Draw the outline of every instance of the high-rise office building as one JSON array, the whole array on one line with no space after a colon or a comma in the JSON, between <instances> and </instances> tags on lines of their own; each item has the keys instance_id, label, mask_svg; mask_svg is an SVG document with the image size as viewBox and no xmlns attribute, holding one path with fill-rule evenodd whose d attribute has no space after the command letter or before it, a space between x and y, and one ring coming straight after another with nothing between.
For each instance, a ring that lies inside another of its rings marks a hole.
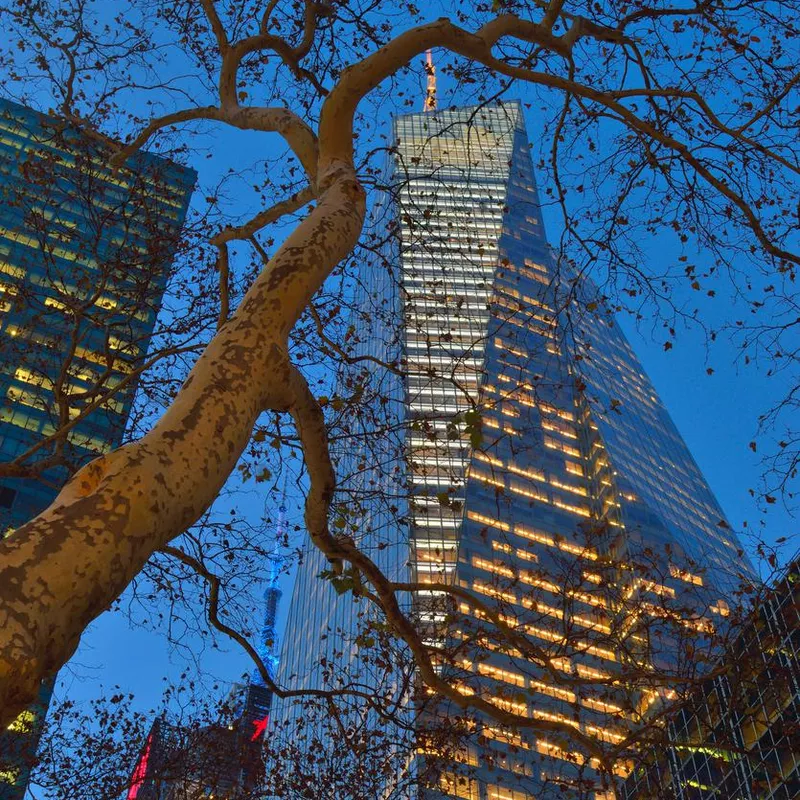
<instances>
[{"instance_id":1,"label":"high-rise office building","mask_svg":"<svg viewBox=\"0 0 800 800\"><path fill-rule=\"evenodd\" d=\"M140 153L118 170L109 166L111 148L88 137L67 123L4 99L0 103L0 461L9 462L31 452L27 464L47 464L37 477L0 477L0 530L5 536L49 505L69 476L90 459L121 444L136 388L135 370L147 352L169 273L169 269L196 177L194 171L150 154ZM21 714L0 739L0 799L22 797L52 686L44 683L37 704ZM62 439L50 438L66 425L71 426Z\"/></svg>"},{"instance_id":2,"label":"high-rise office building","mask_svg":"<svg viewBox=\"0 0 800 800\"><path fill-rule=\"evenodd\" d=\"M644 659L655 668L678 661L676 634L667 624L669 600L692 596L686 635L698 639L728 612L721 594L751 570L722 512L630 346L592 287L555 263L545 237L521 106L516 102L493 106L429 111L395 118L387 200L377 205L374 227L390 234L381 256L366 266L355 301L360 352L404 368L381 376L379 407L388 423L368 454L369 431L354 422L338 463L345 508L361 507L340 521L392 578L427 583L448 582L468 590L548 656L546 665L493 637L480 610L466 601L450 604L435 590L417 593L409 607L430 645L443 644L451 655L444 669L463 691L527 718L568 726L601 743L619 742L658 696L656 692L625 695L608 680L625 663ZM471 743L434 785L419 788L420 796L488 800L526 800L565 797L601 800L612 795L592 756L560 734L508 729L477 714ZM368 680L357 638L365 606L317 577L328 567L312 546L300 567L289 613L279 680L293 687L337 688L337 676ZM645 637L634 604L665 624L658 636ZM635 557L649 567L610 579L605 570ZM274 717L291 721L292 711L281 703ZM389 678L375 693L392 692Z\"/></svg>"}]
</instances>

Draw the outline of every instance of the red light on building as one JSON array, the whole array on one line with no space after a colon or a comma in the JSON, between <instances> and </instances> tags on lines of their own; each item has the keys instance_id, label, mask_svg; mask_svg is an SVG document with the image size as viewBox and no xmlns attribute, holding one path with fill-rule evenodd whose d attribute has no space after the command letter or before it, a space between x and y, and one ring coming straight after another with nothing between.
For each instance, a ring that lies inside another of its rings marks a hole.
<instances>
[{"instance_id":1,"label":"red light on building","mask_svg":"<svg viewBox=\"0 0 800 800\"><path fill-rule=\"evenodd\" d=\"M255 730L251 738L252 743L256 741L264 735L269 721L269 716L266 716L262 719L252 720L252 724L255 726Z\"/></svg>"},{"instance_id":2,"label":"red light on building","mask_svg":"<svg viewBox=\"0 0 800 800\"><path fill-rule=\"evenodd\" d=\"M152 731L148 737L139 760L134 770L131 780L131 784L127 796L127 800L136 800L140 790L147 775L147 769L153 737Z\"/></svg>"}]
</instances>

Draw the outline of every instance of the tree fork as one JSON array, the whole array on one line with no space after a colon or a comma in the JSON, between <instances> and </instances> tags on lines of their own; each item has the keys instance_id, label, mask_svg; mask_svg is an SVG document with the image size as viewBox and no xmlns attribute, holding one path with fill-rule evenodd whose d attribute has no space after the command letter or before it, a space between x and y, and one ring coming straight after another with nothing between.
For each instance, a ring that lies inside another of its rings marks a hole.
<instances>
[{"instance_id":1,"label":"tree fork","mask_svg":"<svg viewBox=\"0 0 800 800\"><path fill-rule=\"evenodd\" d=\"M329 177L318 205L297 227L250 288L234 314L201 355L175 399L153 429L141 439L88 464L67 483L51 506L0 543L0 724L7 725L35 696L41 680L57 671L72 656L87 625L112 604L154 552L185 531L213 502L249 441L254 424L262 410L287 411L293 404L293 369L287 356L287 335L316 290L336 264L352 250L360 234L365 214L364 194L352 171L339 166Z\"/></svg>"}]
</instances>

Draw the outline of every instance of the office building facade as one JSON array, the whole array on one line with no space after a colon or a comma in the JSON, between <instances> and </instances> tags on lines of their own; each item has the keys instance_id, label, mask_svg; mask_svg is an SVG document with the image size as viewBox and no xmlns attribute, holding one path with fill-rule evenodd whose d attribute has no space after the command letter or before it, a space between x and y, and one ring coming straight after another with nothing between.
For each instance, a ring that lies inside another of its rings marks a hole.
<instances>
[{"instance_id":1,"label":"office building facade","mask_svg":"<svg viewBox=\"0 0 800 800\"><path fill-rule=\"evenodd\" d=\"M526 800L564 797L603 800L614 796L594 757L547 724L556 723L606 745L621 742L659 697L657 691L628 693L610 687L611 676L636 660L656 666L673 666L682 624L670 627L669 602L692 597L686 636L703 635L728 612L721 595L751 571L713 495L632 350L592 285L554 262L545 237L521 105L508 104L427 112L396 117L387 198L377 207L374 226L390 232L381 257L366 266L355 303L359 317L357 351L404 368L379 379L387 424L370 454L364 450L368 432L354 423L338 463L341 496L347 505L361 492L359 520L342 524L395 580L452 584L466 590L549 657L538 661L493 635L484 610L462 598L454 603L435 589L417 592L407 606L428 644L450 654L439 666L464 695L475 695L501 709L541 723L539 732L508 728L479 713L465 727L471 734L452 766L416 789L419 796L488 800ZM312 546L301 564L290 609L280 679L290 686L336 687L335 675L360 675L358 626L364 619L363 605L317 578L327 565ZM662 635L646 638L637 605L664 626ZM428 718L463 717L462 711L434 700ZM618 566L636 557L648 567L621 575ZM422 769L425 746L402 769ZM393 683L388 679L376 691L389 699ZM616 777L626 776L629 766L620 762Z\"/></svg>"},{"instance_id":2,"label":"office building facade","mask_svg":"<svg viewBox=\"0 0 800 800\"><path fill-rule=\"evenodd\" d=\"M800 796L800 561L795 561L771 589L758 598L752 615L715 666L716 675L705 680L670 718L665 729L664 746L647 753L643 763L634 770L623 786L622 800L768 800L792 800Z\"/></svg>"},{"instance_id":3,"label":"office building facade","mask_svg":"<svg viewBox=\"0 0 800 800\"><path fill-rule=\"evenodd\" d=\"M63 121L3 99L0 103L0 460L7 463L30 453L26 464L47 464L37 477L0 477L0 530L5 536L48 506L68 477L89 460L121 444L134 397L137 367L144 362L196 176L192 170L143 152L117 170L109 166L110 147L90 139ZM37 704L19 717L1 738L0 798L21 798L52 687L49 681L41 690ZM51 438L63 426L71 426L61 440Z\"/></svg>"}]
</instances>

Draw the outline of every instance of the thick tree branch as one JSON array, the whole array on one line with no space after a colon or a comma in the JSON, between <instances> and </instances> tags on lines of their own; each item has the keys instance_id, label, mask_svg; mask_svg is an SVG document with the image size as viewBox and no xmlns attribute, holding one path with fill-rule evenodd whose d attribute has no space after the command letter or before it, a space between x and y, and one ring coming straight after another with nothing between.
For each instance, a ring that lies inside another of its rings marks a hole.
<instances>
[{"instance_id":1,"label":"thick tree branch","mask_svg":"<svg viewBox=\"0 0 800 800\"><path fill-rule=\"evenodd\" d=\"M264 410L291 411L299 432L311 483L306 505L306 522L312 540L339 571L347 561L360 581L373 588L367 596L382 610L395 635L409 647L425 685L460 708L478 711L508 726L567 734L611 772L611 761L597 742L564 723L519 717L477 696L465 696L439 675L431 651L396 599L403 585L392 583L350 538L333 536L327 524L334 483L324 416L304 379L288 361L287 336L337 263L353 251L364 222L366 199L354 166L353 123L358 104L375 87L429 47L443 47L507 77L527 81L589 101L644 140L662 145L737 208L765 250L777 258L798 261L771 241L752 207L687 145L625 106L622 96L555 75L509 64L494 54L500 43L509 38L571 61L578 41L586 39L627 48L633 44L622 31L563 13L559 0L549 2L541 24L504 13L471 34L445 19L407 31L344 71L322 106L318 140L308 123L284 108L239 107L235 82L244 57L268 49L278 54L299 79L310 79L299 63L313 45L317 9L307 2L304 33L297 48L267 31L272 2L265 13L261 33L233 44L218 30L213 0L203 0L223 57L219 88L222 105L175 112L153 121L113 159L119 165L162 127L200 119L220 121L238 128L279 133L287 141L308 175L309 188L236 228L225 229L214 238L221 251L234 237L255 240L255 232L282 214L297 210L315 196L319 201L267 263L240 304L201 355L170 408L146 437L89 464L68 483L52 506L0 544L0 704L5 724L33 697L42 678L57 669L70 656L84 627L117 597L152 554L196 521L217 495L247 445L255 420ZM723 130L712 113L697 103L715 127L751 147L752 140L731 129ZM216 624L219 586L211 579ZM771 112L768 104L745 127ZM567 31L558 37L553 31L560 19ZM781 163L771 151L758 152Z\"/></svg>"},{"instance_id":2,"label":"thick tree branch","mask_svg":"<svg viewBox=\"0 0 800 800\"><path fill-rule=\"evenodd\" d=\"M317 169L317 139L310 127L299 117L287 109L276 107L241 107L237 105L222 108L213 106L181 110L152 120L132 141L119 150L110 160L114 166L121 166L124 162L145 145L152 135L163 128L193 120L206 120L223 122L239 129L275 132L282 136L297 157L306 172L311 186L315 186Z\"/></svg>"},{"instance_id":3,"label":"thick tree branch","mask_svg":"<svg viewBox=\"0 0 800 800\"><path fill-rule=\"evenodd\" d=\"M312 697L332 702L337 697L354 697L366 703L380 713L382 707L375 695L350 687L344 687L333 690L313 689L298 689L294 690L284 689L274 681L255 647L251 643L246 636L220 619L220 597L221 581L219 577L208 569L202 561L173 546L166 545L159 551L182 563L205 580L209 588L208 606L207 610L209 622L218 631L238 644L254 663L264 684L280 699Z\"/></svg>"},{"instance_id":4,"label":"thick tree branch","mask_svg":"<svg viewBox=\"0 0 800 800\"><path fill-rule=\"evenodd\" d=\"M113 166L121 166L124 162L145 145L152 135L161 129L187 121L200 120L222 120L222 111L216 106L207 106L180 110L151 120L146 127L135 136L133 140L119 150L110 160Z\"/></svg>"},{"instance_id":5,"label":"thick tree branch","mask_svg":"<svg viewBox=\"0 0 800 800\"><path fill-rule=\"evenodd\" d=\"M247 222L237 226L230 226L225 228L209 240L212 245L218 246L234 240L247 240L267 225L271 224L286 215L295 212L312 201L315 196L309 185L290 197L273 205L269 208L262 210Z\"/></svg>"},{"instance_id":6,"label":"thick tree branch","mask_svg":"<svg viewBox=\"0 0 800 800\"><path fill-rule=\"evenodd\" d=\"M220 491L249 440L257 416L266 409L285 410L289 404L290 369L286 350L288 333L327 274L355 246L364 218L364 196L354 177L344 174L335 180L312 213L302 221L251 286L235 313L206 347L174 401L151 431L139 440L90 463L70 480L49 508L0 543L0 706L6 723L34 696L42 679L60 667L74 651L82 630L120 594L153 552L181 533L201 516Z\"/></svg>"},{"instance_id":7,"label":"thick tree branch","mask_svg":"<svg viewBox=\"0 0 800 800\"><path fill-rule=\"evenodd\" d=\"M226 31L220 19L215 6L214 0L201 0L201 4L217 43L221 55L224 57L229 48L229 43Z\"/></svg>"}]
</instances>

